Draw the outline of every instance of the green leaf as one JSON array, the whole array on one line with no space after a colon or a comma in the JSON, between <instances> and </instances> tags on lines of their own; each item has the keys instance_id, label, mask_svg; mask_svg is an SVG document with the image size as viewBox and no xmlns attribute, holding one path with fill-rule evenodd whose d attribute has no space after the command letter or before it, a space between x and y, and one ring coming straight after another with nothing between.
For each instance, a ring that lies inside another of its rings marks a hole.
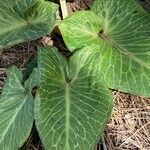
<instances>
[{"instance_id":1,"label":"green leaf","mask_svg":"<svg viewBox=\"0 0 150 150\"><path fill-rule=\"evenodd\" d=\"M27 139L29 135L32 128L34 116L34 106L33 99L34 99L31 93L31 89L35 86L35 81L37 74L37 70L34 70L29 79L25 82L26 88L26 90L22 85L22 78L23 76L21 71L17 68L13 66L13 67L9 68L6 70L7 76L7 80L4 88L2 93L0 97L0 149L5 150L18 150L24 143Z\"/></svg>"},{"instance_id":2,"label":"green leaf","mask_svg":"<svg viewBox=\"0 0 150 150\"><path fill-rule=\"evenodd\" d=\"M37 56L35 56L35 57L28 61L27 66L23 73L23 81L24 81L29 78L29 77L33 70L34 69L38 67Z\"/></svg>"},{"instance_id":3,"label":"green leaf","mask_svg":"<svg viewBox=\"0 0 150 150\"><path fill-rule=\"evenodd\" d=\"M106 123L110 115L112 108L112 96L109 89L105 87L103 83L98 80L93 80L97 74L92 74L92 72L85 69L87 67L86 63L82 58L77 60L74 56L69 60L64 57L54 48L40 48L39 55L39 71L40 87L38 93L36 104L36 125L45 148L45 149L50 150L79 150L77 149L86 150L92 150L94 147L94 145L99 138L106 125Z\"/></svg>"},{"instance_id":4,"label":"green leaf","mask_svg":"<svg viewBox=\"0 0 150 150\"><path fill-rule=\"evenodd\" d=\"M89 59L93 59L92 66L104 76L101 79L106 81L108 86L113 89L121 90L121 91L129 93L143 96L150 97L150 32L150 15L140 7L138 3L134 0L127 1L123 0L96 0L94 5L91 9L95 12L89 11L77 12L67 18L58 25L60 29L66 44L71 51L81 49L85 51L84 55L88 55Z\"/></svg>"},{"instance_id":5,"label":"green leaf","mask_svg":"<svg viewBox=\"0 0 150 150\"><path fill-rule=\"evenodd\" d=\"M56 22L56 15L57 5L54 4L43 0L1 0L0 3L0 49L14 45L23 42L31 40L34 40L42 36L50 33L54 27L54 26Z\"/></svg>"}]
</instances>

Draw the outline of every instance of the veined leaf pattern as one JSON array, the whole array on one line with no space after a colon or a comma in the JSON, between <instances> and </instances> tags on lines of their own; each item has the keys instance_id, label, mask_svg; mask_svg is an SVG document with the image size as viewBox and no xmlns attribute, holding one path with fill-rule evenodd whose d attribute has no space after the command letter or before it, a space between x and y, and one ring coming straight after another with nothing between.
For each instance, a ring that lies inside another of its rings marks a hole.
<instances>
[{"instance_id":1,"label":"veined leaf pattern","mask_svg":"<svg viewBox=\"0 0 150 150\"><path fill-rule=\"evenodd\" d=\"M78 49L85 49L85 55L89 55L89 59L94 59L92 64L95 69L101 74L103 73L103 78L100 78L105 81L110 88L119 90L133 94L140 95L146 97L150 97L150 32L150 17L149 13L144 10L135 0L125 1L127 0L96 0L92 8L92 11L87 11L77 12L73 14L60 23L59 27L64 38L66 44L71 51Z\"/></svg>"},{"instance_id":2,"label":"veined leaf pattern","mask_svg":"<svg viewBox=\"0 0 150 150\"><path fill-rule=\"evenodd\" d=\"M42 36L50 33L54 27L54 26L56 22L56 15L57 5L51 3L44 0L1 0L0 3L0 49L14 45L19 43L24 42L31 40L34 40Z\"/></svg>"},{"instance_id":3,"label":"veined leaf pattern","mask_svg":"<svg viewBox=\"0 0 150 150\"><path fill-rule=\"evenodd\" d=\"M93 80L97 74L95 74L89 70L89 73L85 68L89 65L86 65L87 61L84 59L78 57L77 58L73 56L68 60L60 54L56 48L46 48L40 48L39 53L39 76L40 86L37 97L36 104L36 125L41 138L44 145L45 149L50 150L90 150L94 148L94 145L99 138L106 125L106 123L110 115L112 108L112 96L108 88L104 86L104 84L98 80Z\"/></svg>"},{"instance_id":4,"label":"veined leaf pattern","mask_svg":"<svg viewBox=\"0 0 150 150\"><path fill-rule=\"evenodd\" d=\"M18 150L24 143L27 139L29 135L33 125L34 115L34 104L33 99L34 99L31 93L32 88L35 86L37 71L38 70L34 70L30 77L25 83L25 89L22 85L22 77L23 79L22 73L19 69L13 66L13 67L9 68L6 70L7 74L7 80L4 88L2 93L0 97L0 149L3 150Z\"/></svg>"}]
</instances>

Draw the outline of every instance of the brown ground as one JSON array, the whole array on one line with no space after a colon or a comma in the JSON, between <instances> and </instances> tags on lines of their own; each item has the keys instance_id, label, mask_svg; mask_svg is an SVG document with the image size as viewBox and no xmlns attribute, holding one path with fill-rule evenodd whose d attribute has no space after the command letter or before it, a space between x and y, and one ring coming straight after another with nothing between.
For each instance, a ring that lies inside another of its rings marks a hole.
<instances>
[{"instance_id":1,"label":"brown ground","mask_svg":"<svg viewBox=\"0 0 150 150\"><path fill-rule=\"evenodd\" d=\"M141 97L131 95L122 93L117 91L113 91L114 97L114 107L111 119L109 121L101 142L96 146L95 150L150 150L150 99L145 99ZM37 50L36 46L39 44L42 44L43 40L40 39L35 41L26 43L24 44L20 44L14 47L3 52L0 56L0 92L3 86L5 77L4 68L13 65L17 66L23 70L26 68L28 62L34 58L37 54ZM28 140L22 148L22 150L41 150L43 149L37 133L33 126L33 130ZM75 0L68 4L68 11L70 12L79 10L84 9L89 9L91 5L91 0ZM147 9L150 5L150 0L141 0L142 3L144 3ZM59 42L60 38L54 37L55 42L58 42L61 48L61 42Z\"/></svg>"}]
</instances>

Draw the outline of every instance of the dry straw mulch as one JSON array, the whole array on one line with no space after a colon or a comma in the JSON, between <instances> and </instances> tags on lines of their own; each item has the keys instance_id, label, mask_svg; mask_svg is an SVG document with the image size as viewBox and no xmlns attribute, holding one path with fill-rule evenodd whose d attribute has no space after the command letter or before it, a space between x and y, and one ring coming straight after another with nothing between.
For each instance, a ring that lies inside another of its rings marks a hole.
<instances>
[{"instance_id":1,"label":"dry straw mulch","mask_svg":"<svg viewBox=\"0 0 150 150\"><path fill-rule=\"evenodd\" d=\"M113 92L114 96L114 108L112 114L112 116L107 126L104 137L107 146L107 150L150 150L150 99L148 99L136 96L132 96L128 94L126 94L119 92L115 91Z\"/></svg>"}]
</instances>

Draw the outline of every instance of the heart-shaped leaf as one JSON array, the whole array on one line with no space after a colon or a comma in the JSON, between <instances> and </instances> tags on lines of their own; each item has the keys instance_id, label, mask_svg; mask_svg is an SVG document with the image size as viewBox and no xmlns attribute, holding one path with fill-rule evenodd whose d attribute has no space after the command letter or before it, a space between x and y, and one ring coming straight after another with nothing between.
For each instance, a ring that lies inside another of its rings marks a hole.
<instances>
[{"instance_id":1,"label":"heart-shaped leaf","mask_svg":"<svg viewBox=\"0 0 150 150\"><path fill-rule=\"evenodd\" d=\"M1 0L0 3L0 49L17 44L23 42L31 40L34 40L44 35L49 34L52 30L56 22L56 15L57 5L54 4L43 0Z\"/></svg>"},{"instance_id":2,"label":"heart-shaped leaf","mask_svg":"<svg viewBox=\"0 0 150 150\"><path fill-rule=\"evenodd\" d=\"M43 143L46 150L74 150L78 149L85 150L92 150L94 147L94 145L100 136L106 125L106 123L110 115L112 108L112 96L108 88L104 86L104 84L98 80L93 80L97 74L95 74L89 70L85 69L88 65L86 60L75 56L81 54L77 54L73 56L68 60L64 57L54 48L40 48L39 57L39 71L40 87L38 93L36 104L36 125Z\"/></svg>"},{"instance_id":3,"label":"heart-shaped leaf","mask_svg":"<svg viewBox=\"0 0 150 150\"><path fill-rule=\"evenodd\" d=\"M34 99L31 93L31 91L37 81L36 78L37 72L38 71L34 70L30 77L25 83L25 89L22 85L22 73L19 69L15 67L11 67L6 70L7 74L7 80L4 88L0 98L0 149L5 150L18 150L27 139L30 133L33 124L34 114L34 106L33 99Z\"/></svg>"},{"instance_id":4,"label":"heart-shaped leaf","mask_svg":"<svg viewBox=\"0 0 150 150\"><path fill-rule=\"evenodd\" d=\"M76 49L83 49L84 46L85 53L82 55L89 55L89 59L93 59L92 66L102 74L103 72L103 80L105 80L110 88L115 89L134 94L141 95L146 97L150 97L150 32L150 17L148 13L134 0L127 1L125 0L96 0L93 7L92 6L92 11L87 11L77 12L70 16L60 23L59 27L64 38L66 44L71 51L73 51Z\"/></svg>"}]
</instances>

